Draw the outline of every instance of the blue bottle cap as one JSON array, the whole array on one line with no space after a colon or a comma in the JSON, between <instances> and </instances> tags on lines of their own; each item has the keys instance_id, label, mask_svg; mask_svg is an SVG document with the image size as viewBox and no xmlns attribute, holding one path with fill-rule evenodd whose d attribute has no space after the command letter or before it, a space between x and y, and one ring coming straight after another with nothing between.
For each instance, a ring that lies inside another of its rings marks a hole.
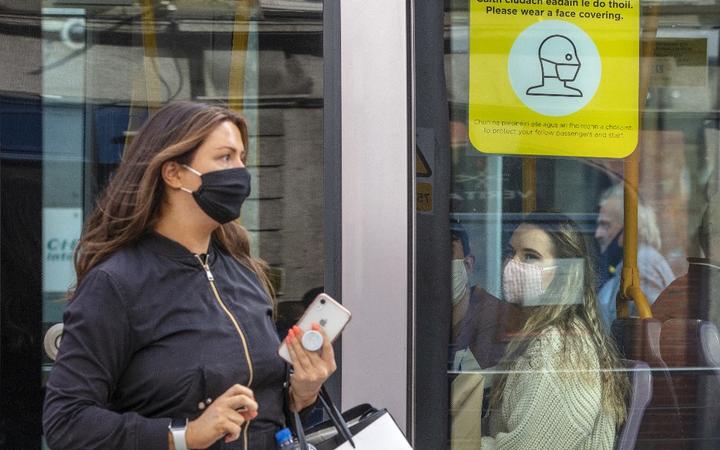
<instances>
[{"instance_id":1,"label":"blue bottle cap","mask_svg":"<svg viewBox=\"0 0 720 450\"><path fill-rule=\"evenodd\" d=\"M288 441L292 441L292 435L291 431L287 428L283 428L275 434L276 444L280 444L284 443Z\"/></svg>"}]
</instances>

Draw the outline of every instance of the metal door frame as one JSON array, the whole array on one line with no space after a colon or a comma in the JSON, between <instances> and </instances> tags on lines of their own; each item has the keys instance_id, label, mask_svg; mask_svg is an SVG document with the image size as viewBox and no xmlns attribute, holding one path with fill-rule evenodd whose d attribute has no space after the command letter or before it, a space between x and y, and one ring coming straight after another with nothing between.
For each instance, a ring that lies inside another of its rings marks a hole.
<instances>
[{"instance_id":1,"label":"metal door frame","mask_svg":"<svg viewBox=\"0 0 720 450\"><path fill-rule=\"evenodd\" d=\"M326 19L339 16L339 30L326 22L325 74L332 76L335 64L339 66L340 110L335 112L333 89L337 80L326 78L326 147L334 146L332 125L340 137L340 193L341 235L340 239L342 302L353 313L353 320L342 336L342 408L366 402L388 409L402 429L412 438L412 361L414 285L414 153L409 150L414 148L412 36L412 1L346 0L342 2L325 2ZM328 43L334 31L339 42L339 52ZM326 187L326 198L330 203L333 192ZM326 173L326 183L333 183L332 174ZM334 207L327 205L325 214L332 213ZM326 168L336 161L326 161Z\"/></svg>"}]
</instances>

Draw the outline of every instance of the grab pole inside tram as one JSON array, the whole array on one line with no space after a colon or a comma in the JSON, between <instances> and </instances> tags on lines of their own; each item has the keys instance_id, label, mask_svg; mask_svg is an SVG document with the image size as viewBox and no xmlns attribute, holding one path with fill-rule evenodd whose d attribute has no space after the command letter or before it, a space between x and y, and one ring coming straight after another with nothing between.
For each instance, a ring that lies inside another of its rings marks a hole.
<instances>
[{"instance_id":1,"label":"grab pole inside tram","mask_svg":"<svg viewBox=\"0 0 720 450\"><path fill-rule=\"evenodd\" d=\"M639 175L639 150L637 150L624 160L624 246L623 267L621 275L621 286L617 300L617 307L618 317L628 317L629 313L628 302L633 301L641 318L652 318L652 312L647 298L641 288L640 281L640 270L637 263L638 241L638 197ZM651 58L654 53L659 20L659 6L650 6L646 17L644 30L641 35L642 45L640 73L639 126L642 127L642 119L649 86ZM641 132L638 138L642 139Z\"/></svg>"}]
</instances>

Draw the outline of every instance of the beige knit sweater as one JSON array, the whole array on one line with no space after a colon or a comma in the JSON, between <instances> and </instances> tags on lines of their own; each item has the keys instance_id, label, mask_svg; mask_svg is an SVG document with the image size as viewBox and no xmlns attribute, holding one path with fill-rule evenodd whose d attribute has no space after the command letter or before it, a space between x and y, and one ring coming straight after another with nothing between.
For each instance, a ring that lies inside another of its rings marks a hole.
<instances>
[{"instance_id":1,"label":"beige knit sweater","mask_svg":"<svg viewBox=\"0 0 720 450\"><path fill-rule=\"evenodd\" d=\"M482 449L584 449L593 450L612 449L615 441L615 424L611 417L603 413L601 405L601 385L597 355L591 343L585 338L564 336L556 329L551 329L529 347L524 357L519 358L506 382L499 411L490 416L490 437L482 437ZM584 375L568 370L562 363L567 357L561 357L563 339L583 339L583 359L589 358L588 364L589 370L583 370Z\"/></svg>"}]
</instances>

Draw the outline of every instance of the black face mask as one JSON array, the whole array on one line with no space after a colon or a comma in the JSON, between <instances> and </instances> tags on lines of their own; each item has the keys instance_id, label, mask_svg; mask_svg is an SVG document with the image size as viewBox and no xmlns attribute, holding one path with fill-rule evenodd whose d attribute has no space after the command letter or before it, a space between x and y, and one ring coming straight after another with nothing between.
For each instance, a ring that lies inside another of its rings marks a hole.
<instances>
[{"instance_id":1,"label":"black face mask","mask_svg":"<svg viewBox=\"0 0 720 450\"><path fill-rule=\"evenodd\" d=\"M250 183L251 177L246 168L236 168L213 171L203 174L184 164L186 169L201 177L202 184L199 189L193 192L185 188L180 189L192 194L197 204L210 217L222 225L239 218L242 204L249 195L251 190Z\"/></svg>"},{"instance_id":2,"label":"black face mask","mask_svg":"<svg viewBox=\"0 0 720 450\"><path fill-rule=\"evenodd\" d=\"M622 228L609 244L603 253L602 251L599 256L599 285L601 285L614 275L617 267L623 259L623 248L619 244L619 239L624 230Z\"/></svg>"}]
</instances>

